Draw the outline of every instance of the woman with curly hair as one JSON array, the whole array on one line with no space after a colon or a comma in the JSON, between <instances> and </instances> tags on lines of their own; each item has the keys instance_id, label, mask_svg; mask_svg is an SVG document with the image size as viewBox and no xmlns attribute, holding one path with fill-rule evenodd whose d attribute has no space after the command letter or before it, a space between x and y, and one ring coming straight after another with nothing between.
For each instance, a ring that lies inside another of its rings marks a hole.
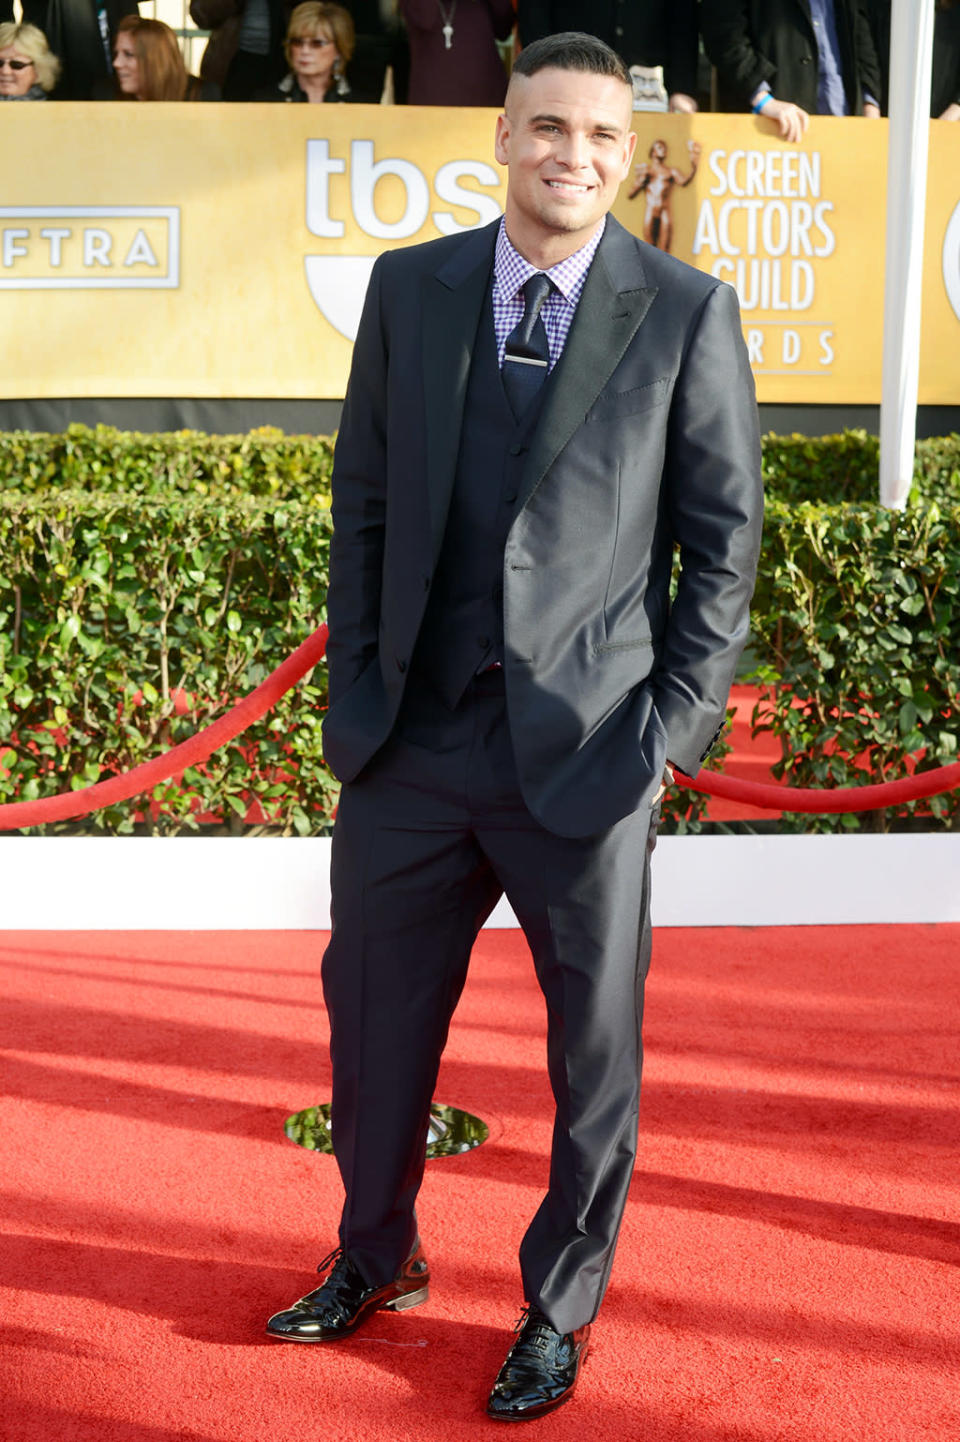
<instances>
[{"instance_id":1,"label":"woman with curly hair","mask_svg":"<svg viewBox=\"0 0 960 1442\"><path fill-rule=\"evenodd\" d=\"M0 23L0 101L19 101L46 100L49 92L54 88L60 71L60 63L49 47L44 33L32 24Z\"/></svg>"}]
</instances>

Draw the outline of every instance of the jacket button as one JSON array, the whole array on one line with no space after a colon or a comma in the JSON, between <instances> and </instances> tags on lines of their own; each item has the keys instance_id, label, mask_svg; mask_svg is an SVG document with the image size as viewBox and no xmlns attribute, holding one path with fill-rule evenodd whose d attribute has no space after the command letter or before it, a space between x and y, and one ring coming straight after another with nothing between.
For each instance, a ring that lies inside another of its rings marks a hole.
<instances>
[{"instance_id":1,"label":"jacket button","mask_svg":"<svg viewBox=\"0 0 960 1442\"><path fill-rule=\"evenodd\" d=\"M511 491L506 494L505 499L506 503L511 505L515 503L517 499L517 491Z\"/></svg>"},{"instance_id":2,"label":"jacket button","mask_svg":"<svg viewBox=\"0 0 960 1442\"><path fill-rule=\"evenodd\" d=\"M397 658L396 662L397 668L400 673L404 673L406 670L407 664L405 659Z\"/></svg>"},{"instance_id":3,"label":"jacket button","mask_svg":"<svg viewBox=\"0 0 960 1442\"><path fill-rule=\"evenodd\" d=\"M490 637L483 635L477 638L478 645L481 649L486 650L490 645Z\"/></svg>"},{"instance_id":4,"label":"jacket button","mask_svg":"<svg viewBox=\"0 0 960 1442\"><path fill-rule=\"evenodd\" d=\"M524 447L518 444L514 444L509 447L509 454L513 456L517 456L523 453Z\"/></svg>"}]
</instances>

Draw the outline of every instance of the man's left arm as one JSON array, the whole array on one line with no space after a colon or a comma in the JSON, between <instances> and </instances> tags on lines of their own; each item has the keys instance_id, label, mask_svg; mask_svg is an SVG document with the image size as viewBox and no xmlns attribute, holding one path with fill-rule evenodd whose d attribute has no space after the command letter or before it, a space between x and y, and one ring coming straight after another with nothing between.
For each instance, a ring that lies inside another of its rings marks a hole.
<instances>
[{"instance_id":1,"label":"man's left arm","mask_svg":"<svg viewBox=\"0 0 960 1442\"><path fill-rule=\"evenodd\" d=\"M721 727L736 665L748 635L750 605L760 545L763 502L759 432L754 383L741 330L736 294L730 286L720 283L704 300L691 324L672 400L664 474L665 516L680 553L680 574L659 663L652 679L655 703L668 737L667 756L688 774L695 774Z\"/></svg>"}]
</instances>

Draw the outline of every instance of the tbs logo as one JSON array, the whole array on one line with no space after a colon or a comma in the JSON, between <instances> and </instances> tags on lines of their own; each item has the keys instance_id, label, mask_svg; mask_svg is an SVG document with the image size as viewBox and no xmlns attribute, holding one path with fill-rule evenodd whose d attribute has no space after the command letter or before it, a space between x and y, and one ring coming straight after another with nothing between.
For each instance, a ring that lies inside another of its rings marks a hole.
<instances>
[{"instance_id":1,"label":"tbs logo","mask_svg":"<svg viewBox=\"0 0 960 1442\"><path fill-rule=\"evenodd\" d=\"M958 203L953 212L948 223L945 235L942 256L942 269L944 282L949 301L956 316L960 321L960 203Z\"/></svg>"},{"instance_id":2,"label":"tbs logo","mask_svg":"<svg viewBox=\"0 0 960 1442\"><path fill-rule=\"evenodd\" d=\"M374 159L374 142L354 139L350 146L349 175L350 206L355 227L374 240L392 242L416 236L430 219L439 234L448 235L482 226L500 216L502 208L496 196L485 191L500 189L501 176L490 164L472 160L455 160L441 165L433 179L433 194L439 204L431 210L431 188L426 176L412 161L401 158ZM324 254L305 257L306 278L315 303L331 325L350 341L355 339L364 298L375 256ZM307 141L306 188L306 226L312 235L325 240L340 240L346 235L345 221L331 214L330 177L345 173L348 161L331 156L327 139ZM375 193L378 182L389 175L399 180L405 192L403 215L392 221L382 221L376 209ZM476 218L464 225L444 205L471 212ZM471 179L484 189L464 188L462 180Z\"/></svg>"}]
</instances>

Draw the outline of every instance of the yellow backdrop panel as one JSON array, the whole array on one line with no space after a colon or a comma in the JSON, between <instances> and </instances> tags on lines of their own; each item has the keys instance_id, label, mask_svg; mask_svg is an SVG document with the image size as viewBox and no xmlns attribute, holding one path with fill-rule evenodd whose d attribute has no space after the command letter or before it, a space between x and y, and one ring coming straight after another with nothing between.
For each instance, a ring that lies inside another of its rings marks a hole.
<instances>
[{"instance_id":1,"label":"yellow backdrop panel","mask_svg":"<svg viewBox=\"0 0 960 1442\"><path fill-rule=\"evenodd\" d=\"M373 259L383 250L480 225L503 211L505 175L492 158L494 111L364 107L51 104L0 107L5 180L0 208L0 302L5 314L0 386L7 397L131 396L333 398L343 394L360 306ZM622 188L614 213L629 228L736 286L761 401L867 403L880 400L886 141L885 122L814 120L802 147L781 143L770 123L747 116L637 116L637 171ZM925 264L921 402L960 403L960 127L933 123Z\"/></svg>"}]
</instances>

